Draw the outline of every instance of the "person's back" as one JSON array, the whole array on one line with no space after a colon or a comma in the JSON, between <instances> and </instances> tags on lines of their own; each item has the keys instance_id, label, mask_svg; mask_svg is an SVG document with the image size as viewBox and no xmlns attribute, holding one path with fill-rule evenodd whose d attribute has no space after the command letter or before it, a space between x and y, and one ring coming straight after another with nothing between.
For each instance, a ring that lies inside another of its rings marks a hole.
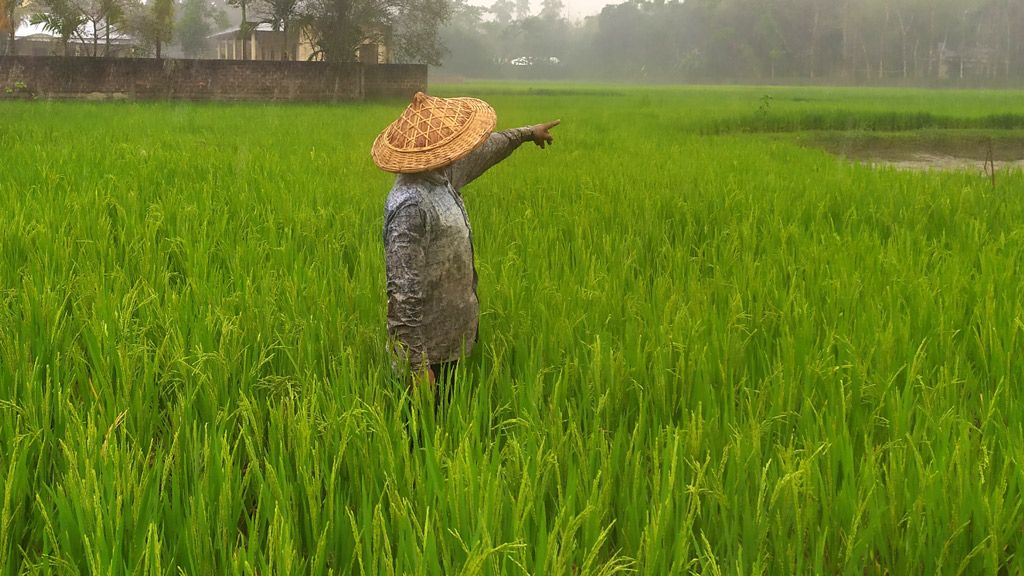
<instances>
[{"instance_id":1,"label":"person's back","mask_svg":"<svg viewBox=\"0 0 1024 576\"><path fill-rule=\"evenodd\" d=\"M463 354L470 355L478 333L479 305L476 293L477 277L473 261L472 231L461 193L463 187L512 153L522 142L533 141L542 147L553 140L547 131L558 122L491 133L496 120L493 110L480 100L466 98L448 99L432 98L419 92L401 117L378 136L373 149L374 160L381 169L399 173L385 205L383 235L387 284L389 345L395 369L433 380L439 372L447 372Z\"/></svg>"},{"instance_id":2,"label":"person's back","mask_svg":"<svg viewBox=\"0 0 1024 576\"><path fill-rule=\"evenodd\" d=\"M457 360L461 353L470 354L476 338L465 339L465 335L476 335L479 307L476 291L476 274L473 260L472 233L461 196L443 176L431 171L418 174L399 174L386 202L383 229L388 301L388 330L398 363L404 363L408 354L414 369Z\"/></svg>"}]
</instances>

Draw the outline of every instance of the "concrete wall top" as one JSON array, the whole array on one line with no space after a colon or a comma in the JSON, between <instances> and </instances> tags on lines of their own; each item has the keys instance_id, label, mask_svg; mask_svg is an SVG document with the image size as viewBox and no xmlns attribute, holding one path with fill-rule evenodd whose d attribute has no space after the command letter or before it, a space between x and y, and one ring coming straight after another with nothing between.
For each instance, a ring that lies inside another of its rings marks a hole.
<instances>
[{"instance_id":1,"label":"concrete wall top","mask_svg":"<svg viewBox=\"0 0 1024 576\"><path fill-rule=\"evenodd\" d=\"M0 60L0 98L174 100L276 101L336 102L390 97L409 98L416 92L427 89L427 65L366 65L358 63L336 63L281 61L196 60L117 58L3 56Z\"/></svg>"}]
</instances>

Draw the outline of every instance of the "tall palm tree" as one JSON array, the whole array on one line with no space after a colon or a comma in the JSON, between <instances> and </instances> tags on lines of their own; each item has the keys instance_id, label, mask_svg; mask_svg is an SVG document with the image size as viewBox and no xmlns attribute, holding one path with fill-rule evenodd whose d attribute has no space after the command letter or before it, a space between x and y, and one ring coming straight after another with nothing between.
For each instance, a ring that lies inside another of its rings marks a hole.
<instances>
[{"instance_id":1,"label":"tall palm tree","mask_svg":"<svg viewBox=\"0 0 1024 576\"><path fill-rule=\"evenodd\" d=\"M43 26L44 30L58 36L60 45L62 49L62 55L69 56L68 46L69 41L87 20L80 10L70 2L63 0L52 0L48 3L50 11L45 13L37 13L30 16L30 23Z\"/></svg>"}]
</instances>

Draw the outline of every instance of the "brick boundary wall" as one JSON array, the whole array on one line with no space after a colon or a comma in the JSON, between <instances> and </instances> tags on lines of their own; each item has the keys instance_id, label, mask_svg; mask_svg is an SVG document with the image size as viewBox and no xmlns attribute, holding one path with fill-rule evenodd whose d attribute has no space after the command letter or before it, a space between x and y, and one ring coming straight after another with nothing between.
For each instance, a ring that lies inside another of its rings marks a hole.
<instances>
[{"instance_id":1,"label":"brick boundary wall","mask_svg":"<svg viewBox=\"0 0 1024 576\"><path fill-rule=\"evenodd\" d=\"M131 58L0 56L0 100L33 98L46 99L238 101L296 102L324 102L357 101L369 98L411 98L415 92L427 90L427 65L366 65L358 63L331 64L319 62L149 59Z\"/></svg>"}]
</instances>

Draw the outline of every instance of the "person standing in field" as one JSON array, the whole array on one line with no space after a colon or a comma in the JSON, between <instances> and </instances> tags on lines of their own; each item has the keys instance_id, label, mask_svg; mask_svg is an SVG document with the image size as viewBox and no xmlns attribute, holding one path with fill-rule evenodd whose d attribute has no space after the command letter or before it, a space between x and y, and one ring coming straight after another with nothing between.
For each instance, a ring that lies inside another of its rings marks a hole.
<instances>
[{"instance_id":1,"label":"person standing in field","mask_svg":"<svg viewBox=\"0 0 1024 576\"><path fill-rule=\"evenodd\" d=\"M398 175L385 203L383 231L387 301L387 328L393 367L402 374L412 373L412 383L427 382L435 386L435 400L439 402L438 381L445 387L461 354L470 355L478 335L479 310L471 228L460 190L517 149L522 143L531 141L542 148L554 141L549 131L560 121L495 132L496 114L488 104L475 98L435 98L419 92L404 112L376 138L371 151L376 166Z\"/></svg>"}]
</instances>

